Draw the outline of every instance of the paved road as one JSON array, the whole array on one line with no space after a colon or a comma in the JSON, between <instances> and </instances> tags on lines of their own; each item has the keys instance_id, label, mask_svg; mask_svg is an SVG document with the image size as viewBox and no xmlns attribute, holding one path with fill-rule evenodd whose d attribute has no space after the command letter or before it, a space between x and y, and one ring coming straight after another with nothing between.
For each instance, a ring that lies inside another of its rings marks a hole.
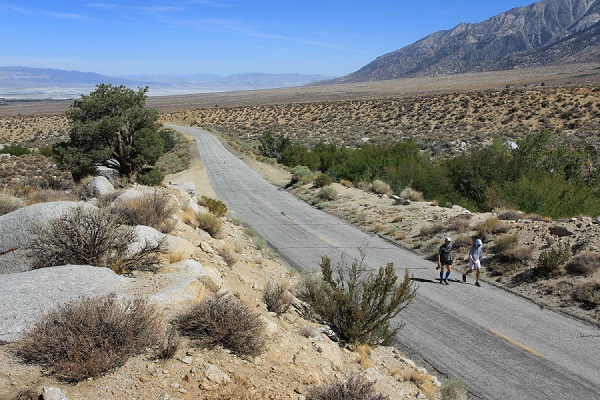
<instances>
[{"instance_id":1,"label":"paved road","mask_svg":"<svg viewBox=\"0 0 600 400\"><path fill-rule=\"evenodd\" d=\"M413 355L420 357L443 375L465 381L473 397L491 399L600 399L600 331L596 328L554 312L540 308L530 302L499 289L484 284L481 288L459 282L460 275L455 272L450 286L441 285L435 280L437 273L433 264L372 234L362 231L335 217L315 209L285 191L270 184L225 149L213 135L196 128L176 127L196 138L200 154L211 184L220 199L226 203L232 215L242 220L260 234L290 263L301 271L317 270L322 255L329 255L334 262L343 255L348 261L359 256L359 248L366 252L366 261L373 270L393 261L400 275L408 267L420 285L415 303L399 315L406 325L397 338Z\"/></svg>"}]
</instances>

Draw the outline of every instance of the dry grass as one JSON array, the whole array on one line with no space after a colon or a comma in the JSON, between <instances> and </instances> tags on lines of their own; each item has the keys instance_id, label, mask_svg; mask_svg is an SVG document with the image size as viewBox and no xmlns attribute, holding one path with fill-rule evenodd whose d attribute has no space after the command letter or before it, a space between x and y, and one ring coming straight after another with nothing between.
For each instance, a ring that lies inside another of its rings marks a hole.
<instances>
[{"instance_id":1,"label":"dry grass","mask_svg":"<svg viewBox=\"0 0 600 400\"><path fill-rule=\"evenodd\" d=\"M371 358L370 357L371 351L371 347L367 345L359 345L354 348L354 351L357 355L357 360L363 369L367 369L373 366L373 362Z\"/></svg>"},{"instance_id":2,"label":"dry grass","mask_svg":"<svg viewBox=\"0 0 600 400\"><path fill-rule=\"evenodd\" d=\"M379 194L391 195L393 193L389 184L387 184L387 183L377 179L373 181L371 185L371 189L374 193Z\"/></svg>"},{"instance_id":3,"label":"dry grass","mask_svg":"<svg viewBox=\"0 0 600 400\"><path fill-rule=\"evenodd\" d=\"M232 267L238 262L239 258L237 249L232 245L230 243L226 243L218 248L218 253L223 259L229 267Z\"/></svg>"},{"instance_id":4,"label":"dry grass","mask_svg":"<svg viewBox=\"0 0 600 400\"><path fill-rule=\"evenodd\" d=\"M199 228L204 230L210 234L214 238L220 238L222 234L223 224L220 218L215 215L211 213L200 213L196 215L196 224Z\"/></svg>"},{"instance_id":5,"label":"dry grass","mask_svg":"<svg viewBox=\"0 0 600 400\"><path fill-rule=\"evenodd\" d=\"M422 201L424 200L424 196L422 192L418 191L415 190L409 187L407 187L402 190L399 197L404 198L413 201Z\"/></svg>"}]
</instances>

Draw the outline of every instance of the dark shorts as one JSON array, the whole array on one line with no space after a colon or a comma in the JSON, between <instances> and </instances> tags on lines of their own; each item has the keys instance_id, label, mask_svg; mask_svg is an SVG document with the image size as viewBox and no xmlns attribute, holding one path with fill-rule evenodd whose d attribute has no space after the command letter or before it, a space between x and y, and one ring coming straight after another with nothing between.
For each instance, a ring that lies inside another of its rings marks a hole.
<instances>
[{"instance_id":1,"label":"dark shorts","mask_svg":"<svg viewBox=\"0 0 600 400\"><path fill-rule=\"evenodd\" d=\"M452 265L452 260L442 260L441 263L443 265Z\"/></svg>"}]
</instances>

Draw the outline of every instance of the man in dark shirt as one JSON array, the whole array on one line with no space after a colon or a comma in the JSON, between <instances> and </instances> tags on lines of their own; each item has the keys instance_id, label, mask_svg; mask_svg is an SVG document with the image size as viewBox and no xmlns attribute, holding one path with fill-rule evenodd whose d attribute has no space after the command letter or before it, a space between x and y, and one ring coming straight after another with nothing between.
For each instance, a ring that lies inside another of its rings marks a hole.
<instances>
[{"instance_id":1,"label":"man in dark shirt","mask_svg":"<svg viewBox=\"0 0 600 400\"><path fill-rule=\"evenodd\" d=\"M448 278L451 272L452 266L452 245L450 237L446 237L444 243L440 247L438 253L438 267L435 269L440 269L440 284L444 283L448 286ZM444 274L444 270L446 270L445 277Z\"/></svg>"}]
</instances>

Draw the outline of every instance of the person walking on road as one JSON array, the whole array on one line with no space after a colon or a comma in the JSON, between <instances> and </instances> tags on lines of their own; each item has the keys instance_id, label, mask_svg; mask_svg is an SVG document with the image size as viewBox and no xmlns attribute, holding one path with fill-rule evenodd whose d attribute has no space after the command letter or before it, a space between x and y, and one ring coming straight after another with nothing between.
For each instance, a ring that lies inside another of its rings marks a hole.
<instances>
[{"instance_id":1,"label":"person walking on road","mask_svg":"<svg viewBox=\"0 0 600 400\"><path fill-rule=\"evenodd\" d=\"M463 282L466 282L466 276L475 270L476 270L476 280L475 285L480 286L479 280L480 276L481 264L480 259L482 251L482 243L481 239L476 239L472 246L470 247L469 256L469 269L462 276Z\"/></svg>"},{"instance_id":2,"label":"person walking on road","mask_svg":"<svg viewBox=\"0 0 600 400\"><path fill-rule=\"evenodd\" d=\"M448 285L448 278L451 272L452 266L452 245L450 237L446 237L444 243L440 247L438 253L438 265L436 269L440 269L440 284L444 284ZM447 270L444 277L444 272L445 268Z\"/></svg>"}]
</instances>

